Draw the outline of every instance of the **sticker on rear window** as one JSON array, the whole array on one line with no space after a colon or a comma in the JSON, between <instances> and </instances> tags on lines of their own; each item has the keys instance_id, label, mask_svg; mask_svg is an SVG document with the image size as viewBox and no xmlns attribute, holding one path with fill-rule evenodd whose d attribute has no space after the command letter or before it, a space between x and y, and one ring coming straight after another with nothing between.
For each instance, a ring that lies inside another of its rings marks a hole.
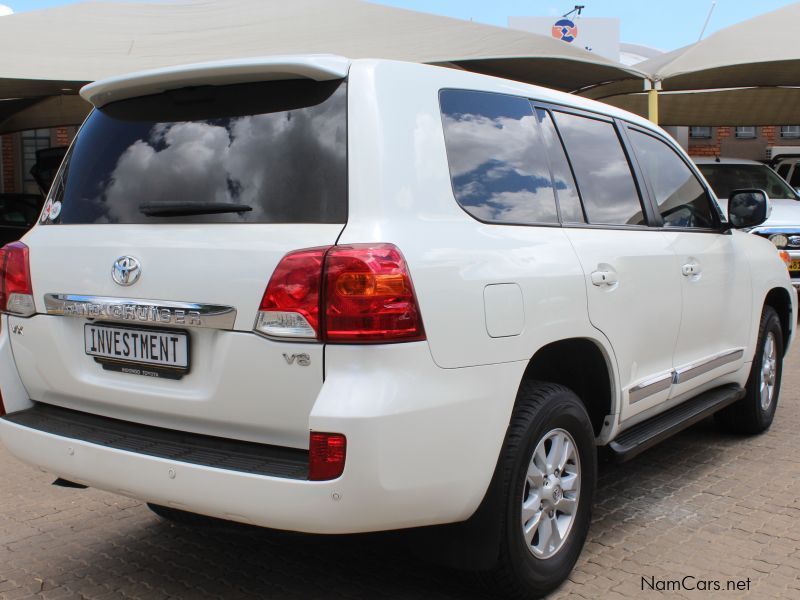
<instances>
[{"instance_id":1,"label":"sticker on rear window","mask_svg":"<svg viewBox=\"0 0 800 600\"><path fill-rule=\"evenodd\" d=\"M53 203L52 199L48 199L45 204L42 211L41 217L40 219L41 223L45 223L50 217L50 212L52 208Z\"/></svg>"}]
</instances>

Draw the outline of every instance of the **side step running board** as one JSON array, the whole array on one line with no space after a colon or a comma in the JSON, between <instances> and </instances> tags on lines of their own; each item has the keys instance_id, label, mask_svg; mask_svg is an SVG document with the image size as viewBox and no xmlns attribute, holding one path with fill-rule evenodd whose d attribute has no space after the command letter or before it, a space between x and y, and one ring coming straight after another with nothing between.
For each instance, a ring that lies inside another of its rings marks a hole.
<instances>
[{"instance_id":1,"label":"side step running board","mask_svg":"<svg viewBox=\"0 0 800 600\"><path fill-rule=\"evenodd\" d=\"M711 389L660 414L633 426L623 432L609 444L609 448L618 462L624 462L636 456L642 452L669 437L698 422L742 398L746 394L743 387L733 384Z\"/></svg>"}]
</instances>

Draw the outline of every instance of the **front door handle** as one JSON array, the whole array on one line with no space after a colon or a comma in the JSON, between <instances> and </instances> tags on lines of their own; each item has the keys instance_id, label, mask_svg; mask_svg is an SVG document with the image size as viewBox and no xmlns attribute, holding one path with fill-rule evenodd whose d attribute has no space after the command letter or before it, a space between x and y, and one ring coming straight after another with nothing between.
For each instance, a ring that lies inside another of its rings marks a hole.
<instances>
[{"instance_id":1,"label":"front door handle","mask_svg":"<svg viewBox=\"0 0 800 600\"><path fill-rule=\"evenodd\" d=\"M691 277L699 275L701 273L701 269L700 264L693 262L682 265L682 275L686 277Z\"/></svg>"},{"instance_id":2,"label":"front door handle","mask_svg":"<svg viewBox=\"0 0 800 600\"><path fill-rule=\"evenodd\" d=\"M612 286L618 283L618 276L616 272L608 270L598 270L591 273L591 280L594 286Z\"/></svg>"}]
</instances>

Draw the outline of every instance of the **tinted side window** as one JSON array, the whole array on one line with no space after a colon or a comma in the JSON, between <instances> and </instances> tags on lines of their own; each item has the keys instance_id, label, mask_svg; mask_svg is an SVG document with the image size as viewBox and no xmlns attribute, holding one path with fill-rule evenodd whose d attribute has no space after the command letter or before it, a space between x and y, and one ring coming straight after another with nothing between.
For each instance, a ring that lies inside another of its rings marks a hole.
<instances>
[{"instance_id":1,"label":"tinted side window","mask_svg":"<svg viewBox=\"0 0 800 600\"><path fill-rule=\"evenodd\" d=\"M590 223L601 224L643 225L645 220L631 169L613 124L605 121L566 113L556 112L554 116L574 169L587 217Z\"/></svg>"},{"instance_id":2,"label":"tinted side window","mask_svg":"<svg viewBox=\"0 0 800 600\"><path fill-rule=\"evenodd\" d=\"M705 190L694 174L674 150L665 143L650 135L629 128L630 139L640 165L652 188L665 227L685 227L712 228L717 225L713 210Z\"/></svg>"},{"instance_id":3,"label":"tinted side window","mask_svg":"<svg viewBox=\"0 0 800 600\"><path fill-rule=\"evenodd\" d=\"M785 179L789 173L789 172L791 165L790 163L783 163L777 167L777 173L782 177Z\"/></svg>"},{"instance_id":4,"label":"tinted side window","mask_svg":"<svg viewBox=\"0 0 800 600\"><path fill-rule=\"evenodd\" d=\"M481 221L518 224L557 223L558 217L547 158L538 137L532 107L527 99L499 94L456 90L442 90L440 98L447 152L455 196L460 205L470 214Z\"/></svg>"},{"instance_id":5,"label":"tinted side window","mask_svg":"<svg viewBox=\"0 0 800 600\"><path fill-rule=\"evenodd\" d=\"M566 223L583 223L585 220L576 184L563 147L550 115L545 109L537 108L536 113L545 147L550 160L553 181L560 210L562 221Z\"/></svg>"}]
</instances>

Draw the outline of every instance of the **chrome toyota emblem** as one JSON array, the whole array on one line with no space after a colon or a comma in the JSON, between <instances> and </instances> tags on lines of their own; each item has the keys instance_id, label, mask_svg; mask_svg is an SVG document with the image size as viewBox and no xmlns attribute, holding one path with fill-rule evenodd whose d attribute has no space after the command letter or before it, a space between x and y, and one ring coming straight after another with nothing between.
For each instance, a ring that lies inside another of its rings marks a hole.
<instances>
[{"instance_id":1,"label":"chrome toyota emblem","mask_svg":"<svg viewBox=\"0 0 800 600\"><path fill-rule=\"evenodd\" d=\"M115 261L112 270L112 279L118 284L122 286L129 286L134 284L139 278L141 274L141 267L139 261L135 258L131 256L122 256Z\"/></svg>"}]
</instances>

